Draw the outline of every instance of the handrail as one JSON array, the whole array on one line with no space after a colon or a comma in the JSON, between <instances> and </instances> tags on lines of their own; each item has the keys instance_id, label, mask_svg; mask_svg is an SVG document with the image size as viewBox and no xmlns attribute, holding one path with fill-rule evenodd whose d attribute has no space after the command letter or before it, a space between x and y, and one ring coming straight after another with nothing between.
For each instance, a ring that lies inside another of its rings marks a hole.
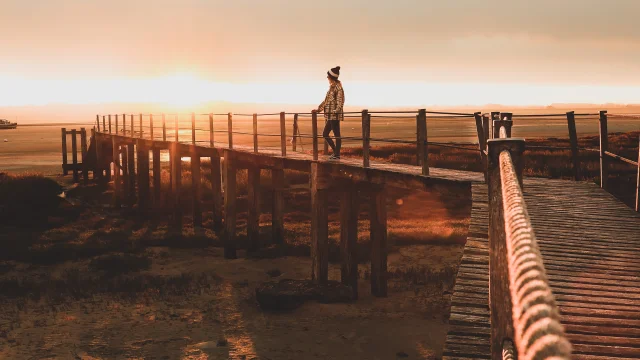
<instances>
[{"instance_id":1,"label":"handrail","mask_svg":"<svg viewBox=\"0 0 640 360\"><path fill-rule=\"evenodd\" d=\"M627 158L608 151L604 151L604 155L605 154L610 157L617 159L635 166L639 166L639 163L630 159Z\"/></svg>"},{"instance_id":2,"label":"handrail","mask_svg":"<svg viewBox=\"0 0 640 360\"><path fill-rule=\"evenodd\" d=\"M493 358L514 358L509 348L512 339L519 359L541 359L546 358L569 359L571 354L571 346L565 335L559 319L559 312L547 278L546 272L522 191L522 183L524 140L511 138L509 131L510 121L495 120L494 124L501 124L498 129L499 139L488 140L489 169L490 234L489 238L490 278L491 343ZM502 281L505 271L508 277L508 285Z\"/></svg>"}]
</instances>

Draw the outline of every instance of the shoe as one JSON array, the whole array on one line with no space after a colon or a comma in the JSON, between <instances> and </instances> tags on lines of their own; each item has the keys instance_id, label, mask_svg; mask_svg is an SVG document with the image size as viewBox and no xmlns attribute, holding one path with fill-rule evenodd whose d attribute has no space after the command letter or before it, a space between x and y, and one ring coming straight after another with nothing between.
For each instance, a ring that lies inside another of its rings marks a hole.
<instances>
[{"instance_id":1,"label":"shoe","mask_svg":"<svg viewBox=\"0 0 640 360\"><path fill-rule=\"evenodd\" d=\"M341 158L339 157L341 156L337 155L334 154L330 156L329 159L330 160L338 160Z\"/></svg>"}]
</instances>

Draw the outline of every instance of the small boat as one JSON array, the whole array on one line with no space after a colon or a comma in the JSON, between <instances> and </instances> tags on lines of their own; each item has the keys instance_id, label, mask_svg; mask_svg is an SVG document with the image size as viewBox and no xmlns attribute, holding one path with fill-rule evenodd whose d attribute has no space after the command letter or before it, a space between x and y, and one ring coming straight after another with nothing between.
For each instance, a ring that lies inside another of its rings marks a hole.
<instances>
[{"instance_id":1,"label":"small boat","mask_svg":"<svg viewBox=\"0 0 640 360\"><path fill-rule=\"evenodd\" d=\"M17 127L17 123L13 123L8 120L2 119L0 119L0 130L7 129L16 129Z\"/></svg>"}]
</instances>

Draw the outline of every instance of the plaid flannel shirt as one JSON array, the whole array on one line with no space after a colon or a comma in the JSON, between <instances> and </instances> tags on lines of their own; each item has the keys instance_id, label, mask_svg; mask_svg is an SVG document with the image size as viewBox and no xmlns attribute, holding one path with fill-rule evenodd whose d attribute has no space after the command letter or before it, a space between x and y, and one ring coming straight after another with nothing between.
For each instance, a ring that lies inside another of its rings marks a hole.
<instances>
[{"instance_id":1,"label":"plaid flannel shirt","mask_svg":"<svg viewBox=\"0 0 640 360\"><path fill-rule=\"evenodd\" d=\"M318 107L318 112L323 111L325 120L338 120L343 121L344 119L343 109L344 103L344 93L341 82L338 81L331 85L326 95L325 99Z\"/></svg>"}]
</instances>

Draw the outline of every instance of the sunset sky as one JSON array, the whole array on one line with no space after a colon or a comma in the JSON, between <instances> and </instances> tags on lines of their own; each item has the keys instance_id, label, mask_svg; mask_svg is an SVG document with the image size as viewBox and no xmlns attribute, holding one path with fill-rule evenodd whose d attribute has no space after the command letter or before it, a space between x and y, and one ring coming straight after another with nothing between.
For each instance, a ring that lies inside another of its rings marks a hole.
<instances>
[{"instance_id":1,"label":"sunset sky","mask_svg":"<svg viewBox=\"0 0 640 360\"><path fill-rule=\"evenodd\" d=\"M158 102L185 108L207 100L253 103L318 104L327 88L325 74L329 67L340 65L348 105L376 107L392 106L513 104L546 104L556 102L615 103L640 103L640 0L451 0L447 1L307 0L108 0L0 0L0 106Z\"/></svg>"}]
</instances>

